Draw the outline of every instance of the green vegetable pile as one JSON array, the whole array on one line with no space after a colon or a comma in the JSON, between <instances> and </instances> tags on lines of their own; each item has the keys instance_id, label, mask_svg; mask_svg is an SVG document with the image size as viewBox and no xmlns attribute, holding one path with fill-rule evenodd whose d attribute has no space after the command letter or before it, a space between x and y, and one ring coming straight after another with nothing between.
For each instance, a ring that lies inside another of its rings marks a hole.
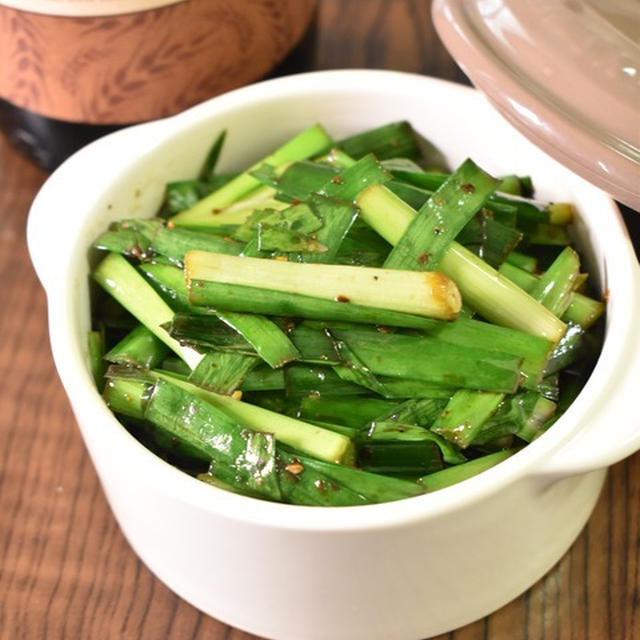
<instances>
[{"instance_id":1,"label":"green vegetable pile","mask_svg":"<svg viewBox=\"0 0 640 640\"><path fill-rule=\"evenodd\" d=\"M405 122L394 122L336 142L319 124L306 129L241 174L224 174L214 171L226 136L219 135L198 178L168 183L162 207L154 219L121 219L98 237L93 246L103 253L94 270L93 325L89 340L93 373L108 405L128 429L159 456L205 482L252 497L303 505L356 505L395 500L436 490L470 477L502 461L546 431L563 412L582 387L600 350L603 303L589 296L577 252L570 245L568 229L574 213L571 204L536 202L531 179L517 175L493 178L468 159L451 173L432 164L436 151Z\"/></svg>"}]
</instances>

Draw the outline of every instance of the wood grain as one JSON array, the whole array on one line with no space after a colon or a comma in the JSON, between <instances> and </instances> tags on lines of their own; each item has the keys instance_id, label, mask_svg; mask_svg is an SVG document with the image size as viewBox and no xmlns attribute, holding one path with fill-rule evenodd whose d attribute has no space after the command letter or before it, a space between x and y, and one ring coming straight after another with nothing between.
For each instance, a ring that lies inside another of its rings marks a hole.
<instances>
[{"instance_id":1,"label":"wood grain","mask_svg":"<svg viewBox=\"0 0 640 640\"><path fill-rule=\"evenodd\" d=\"M9 146L5 137L0 137L0 337L0 633L2 640L128 640L169 638L181 640L257 640L252 636L201 614L171 593L137 559L122 536L108 508L53 367L47 338L45 297L31 268L25 245L24 228L29 204L46 175ZM640 637L640 453L614 466L590 521L578 540L552 571L526 593L486 619L441 637L437 640L634 640ZM319 68L358 66L394 68L428 73L456 80L464 79L432 33L426 3L395 0L323 0L319 14L316 36L301 64Z\"/></svg>"}]
</instances>

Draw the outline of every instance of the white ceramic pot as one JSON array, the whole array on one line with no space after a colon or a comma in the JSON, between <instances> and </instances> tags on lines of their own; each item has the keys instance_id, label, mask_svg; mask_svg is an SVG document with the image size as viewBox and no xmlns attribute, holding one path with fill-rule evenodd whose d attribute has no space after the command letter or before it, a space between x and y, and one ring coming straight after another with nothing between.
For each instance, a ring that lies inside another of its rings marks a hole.
<instances>
[{"instance_id":1,"label":"white ceramic pot","mask_svg":"<svg viewBox=\"0 0 640 640\"><path fill-rule=\"evenodd\" d=\"M640 378L640 272L620 216L611 200L540 152L500 118L474 89L416 75L379 71L331 71L271 80L218 97L175 117L121 131L82 149L50 177L33 204L28 223L29 250L48 297L51 341L56 365L114 514L136 553L161 580L187 601L220 620L265 637L298 640L409 640L441 633L485 616L530 587L565 553L588 519L603 483L606 467L640 448L640 422L632 397ZM320 120L336 137L395 119L407 119L444 152L453 166L469 155L489 171L531 173L541 198L573 200L581 215L574 228L596 280L608 293L607 335L600 360L582 393L562 418L547 433L513 457L480 476L432 494L387 504L336 508L302 507L264 502L221 491L196 480L161 461L129 435L107 409L93 386L87 362L89 243L111 220L123 217L152 215L161 200L165 181L194 176L213 138L224 128L229 131L221 168L242 168L303 127Z\"/></svg>"}]
</instances>

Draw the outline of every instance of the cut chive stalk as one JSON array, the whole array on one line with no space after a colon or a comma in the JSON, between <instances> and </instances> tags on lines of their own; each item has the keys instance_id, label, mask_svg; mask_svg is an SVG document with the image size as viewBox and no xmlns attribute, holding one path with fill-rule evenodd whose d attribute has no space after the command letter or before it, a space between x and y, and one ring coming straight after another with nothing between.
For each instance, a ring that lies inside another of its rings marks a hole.
<instances>
[{"instance_id":1,"label":"cut chive stalk","mask_svg":"<svg viewBox=\"0 0 640 640\"><path fill-rule=\"evenodd\" d=\"M237 223L247 218L249 214L259 208L268 208L278 210L286 208L290 203L274 197L273 189L264 186L259 188L249 196L234 203L219 213L215 219L220 223L231 224L235 221Z\"/></svg>"},{"instance_id":2,"label":"cut chive stalk","mask_svg":"<svg viewBox=\"0 0 640 640\"><path fill-rule=\"evenodd\" d=\"M209 473L245 492L272 500L282 500L282 492L280 488L280 476L277 464L276 447L275 438L269 433L243 430L241 432L247 442L244 447L234 458L233 463L229 464L226 460L221 464L213 459L209 468Z\"/></svg>"},{"instance_id":3,"label":"cut chive stalk","mask_svg":"<svg viewBox=\"0 0 640 640\"><path fill-rule=\"evenodd\" d=\"M230 351L247 355L257 355L255 349L244 336L225 322L217 314L205 312L196 314L180 311L175 314L171 323L167 329L170 335L182 344L189 344L198 348Z\"/></svg>"},{"instance_id":4,"label":"cut chive stalk","mask_svg":"<svg viewBox=\"0 0 640 640\"><path fill-rule=\"evenodd\" d=\"M452 485L472 477L482 472L487 470L508 458L516 452L513 449L500 451L454 466L421 477L418 481L429 492L435 491Z\"/></svg>"},{"instance_id":5,"label":"cut chive stalk","mask_svg":"<svg viewBox=\"0 0 640 640\"><path fill-rule=\"evenodd\" d=\"M136 229L123 227L121 222L117 228L110 228L106 231L100 234L93 243L93 247L100 250L113 252L132 257L139 258L145 258L153 254L147 238Z\"/></svg>"},{"instance_id":6,"label":"cut chive stalk","mask_svg":"<svg viewBox=\"0 0 640 640\"><path fill-rule=\"evenodd\" d=\"M526 239L529 244L540 245L563 246L570 244L570 238L566 228L567 227L543 222L535 224L521 224L519 225L526 234Z\"/></svg>"},{"instance_id":7,"label":"cut chive stalk","mask_svg":"<svg viewBox=\"0 0 640 640\"><path fill-rule=\"evenodd\" d=\"M417 158L420 154L420 150L415 133L409 122L405 121L397 121L344 138L337 143L337 147L349 156L357 159L367 154L373 154L382 159L401 157L408 158Z\"/></svg>"},{"instance_id":8,"label":"cut chive stalk","mask_svg":"<svg viewBox=\"0 0 640 640\"><path fill-rule=\"evenodd\" d=\"M175 224L189 224L194 221L213 216L217 210L223 209L249 194L262 183L249 173L264 164L276 167L289 162L303 159L316 155L331 146L332 140L321 125L316 124L306 129L284 144L271 154L256 163L244 172L190 208L176 215L172 219Z\"/></svg>"},{"instance_id":9,"label":"cut chive stalk","mask_svg":"<svg viewBox=\"0 0 640 640\"><path fill-rule=\"evenodd\" d=\"M504 398L502 393L481 392L462 389L455 393L440 415L434 422L431 428L434 432L440 435L450 442L464 449L471 445L475 436L481 429L484 423L496 410Z\"/></svg>"},{"instance_id":10,"label":"cut chive stalk","mask_svg":"<svg viewBox=\"0 0 640 640\"><path fill-rule=\"evenodd\" d=\"M546 376L556 373L567 367L589 351L584 328L580 325L569 322L567 331L563 337L558 343L553 351L544 371Z\"/></svg>"},{"instance_id":11,"label":"cut chive stalk","mask_svg":"<svg viewBox=\"0 0 640 640\"><path fill-rule=\"evenodd\" d=\"M461 245L453 242L443 256L438 267L456 282L466 303L475 309L486 319L497 324L537 335L555 343L561 338L567 326L551 312L520 288Z\"/></svg>"},{"instance_id":12,"label":"cut chive stalk","mask_svg":"<svg viewBox=\"0 0 640 640\"><path fill-rule=\"evenodd\" d=\"M471 444L475 446L483 446L506 436L530 433L534 430L538 430L540 426L540 416L544 415L548 416L555 411L555 403L549 400L536 391L526 390L505 397L496 410L483 424L473 437Z\"/></svg>"},{"instance_id":13,"label":"cut chive stalk","mask_svg":"<svg viewBox=\"0 0 640 640\"><path fill-rule=\"evenodd\" d=\"M166 345L148 329L144 325L140 324L131 331L104 355L105 360L112 363L147 368L155 367L163 361L169 351Z\"/></svg>"},{"instance_id":14,"label":"cut chive stalk","mask_svg":"<svg viewBox=\"0 0 640 640\"><path fill-rule=\"evenodd\" d=\"M488 320L500 325L522 330L545 338L556 343L565 331L565 324L520 288L461 245L453 241L440 260L438 267L456 282L464 301L473 307ZM373 185L364 190L357 196L356 201L361 211L361 217L391 244L395 245L400 239L406 228L416 214L414 210L382 185Z\"/></svg>"},{"instance_id":15,"label":"cut chive stalk","mask_svg":"<svg viewBox=\"0 0 640 640\"><path fill-rule=\"evenodd\" d=\"M284 379L284 374L282 369L273 369L267 365L262 366L258 365L246 374L240 388L243 392L260 391L266 391L283 390L285 386Z\"/></svg>"},{"instance_id":16,"label":"cut chive stalk","mask_svg":"<svg viewBox=\"0 0 640 640\"><path fill-rule=\"evenodd\" d=\"M574 291L571 296L570 302L562 318L566 322L572 322L581 326L585 329L590 328L604 313L606 306L604 302L586 296L578 292Z\"/></svg>"},{"instance_id":17,"label":"cut chive stalk","mask_svg":"<svg viewBox=\"0 0 640 640\"><path fill-rule=\"evenodd\" d=\"M342 506L368 504L383 501L394 500L412 496L424 490L413 483L386 477L317 460L296 452L290 452L278 447L274 457L279 497L265 496L263 487L258 482L254 490L240 483L233 473L234 467L213 463L208 473L199 475L198 478L212 485L248 496L278 499L282 502L310 506ZM259 441L260 446L251 446L253 456L245 455L244 459L253 467L255 459L271 461L272 457L264 455L264 444L260 443L260 437L268 437L268 434L252 433L252 441Z\"/></svg>"},{"instance_id":18,"label":"cut chive stalk","mask_svg":"<svg viewBox=\"0 0 640 640\"><path fill-rule=\"evenodd\" d=\"M466 462L467 458L453 445L441 436L424 427L412 424L404 424L401 420L383 421L376 420L367 428L366 433L358 433L358 443L375 443L380 442L391 443L410 443L430 441L439 448L441 460L448 464L460 464Z\"/></svg>"},{"instance_id":19,"label":"cut chive stalk","mask_svg":"<svg viewBox=\"0 0 640 640\"><path fill-rule=\"evenodd\" d=\"M302 505L323 506L345 506L370 504L371 500L360 493L351 489L340 482L335 481L309 462L314 459L299 454L279 450L278 461L278 466L280 477L280 487L283 497L283 502Z\"/></svg>"},{"instance_id":20,"label":"cut chive stalk","mask_svg":"<svg viewBox=\"0 0 640 640\"><path fill-rule=\"evenodd\" d=\"M536 273L538 266L538 260L534 256L530 256L517 251L511 251L507 256L505 261L509 264L520 268L532 274Z\"/></svg>"},{"instance_id":21,"label":"cut chive stalk","mask_svg":"<svg viewBox=\"0 0 640 640\"><path fill-rule=\"evenodd\" d=\"M356 163L356 160L342 150L334 146L327 154L323 155L315 160L319 163L327 164L335 168L344 169L351 167Z\"/></svg>"},{"instance_id":22,"label":"cut chive stalk","mask_svg":"<svg viewBox=\"0 0 640 640\"><path fill-rule=\"evenodd\" d=\"M510 174L505 176L501 176L500 180L499 191L506 194L523 196L525 195L526 187L523 181L528 179L530 181L528 178L522 178L514 174Z\"/></svg>"},{"instance_id":23,"label":"cut chive stalk","mask_svg":"<svg viewBox=\"0 0 640 640\"><path fill-rule=\"evenodd\" d=\"M168 372L173 373L186 379L192 371L185 362L176 356L169 356L163 360L160 364L161 369Z\"/></svg>"},{"instance_id":24,"label":"cut chive stalk","mask_svg":"<svg viewBox=\"0 0 640 640\"><path fill-rule=\"evenodd\" d=\"M286 335L274 322L263 316L252 314L246 314L234 312L219 312L217 317L241 334L254 348L259 357L273 368L281 367L286 363L300 358L300 352Z\"/></svg>"},{"instance_id":25,"label":"cut chive stalk","mask_svg":"<svg viewBox=\"0 0 640 640\"><path fill-rule=\"evenodd\" d=\"M245 488L233 486L233 485L226 482L217 477L210 472L196 474L197 479L207 484L222 490L238 494L239 495L250 495ZM259 497L258 495L253 497Z\"/></svg>"},{"instance_id":26,"label":"cut chive stalk","mask_svg":"<svg viewBox=\"0 0 640 640\"><path fill-rule=\"evenodd\" d=\"M153 253L163 255L176 264L181 265L186 251L190 249L198 249L234 255L239 255L242 249L242 244L235 242L229 238L224 238L213 234L167 226L161 220L151 220L135 219L123 221L121 225L126 229L134 230L142 235L148 243L149 251Z\"/></svg>"},{"instance_id":27,"label":"cut chive stalk","mask_svg":"<svg viewBox=\"0 0 640 640\"><path fill-rule=\"evenodd\" d=\"M407 440L379 438L360 443L357 449L357 458L358 466L365 470L380 473L407 474L421 474L434 472L443 468L444 464L440 448L436 442L426 437L422 439ZM397 430L404 425L392 425Z\"/></svg>"},{"instance_id":28,"label":"cut chive stalk","mask_svg":"<svg viewBox=\"0 0 640 640\"><path fill-rule=\"evenodd\" d=\"M458 236L458 242L474 252L492 267L497 268L501 265L512 250L521 242L523 235L519 230L497 221L483 208L466 226Z\"/></svg>"},{"instance_id":29,"label":"cut chive stalk","mask_svg":"<svg viewBox=\"0 0 640 640\"><path fill-rule=\"evenodd\" d=\"M355 402L352 398L332 397L321 395L312 395L301 399L299 413L302 418L307 420L336 422L354 428L361 428L376 418L397 406L398 402L371 397L364 397Z\"/></svg>"},{"instance_id":30,"label":"cut chive stalk","mask_svg":"<svg viewBox=\"0 0 640 640\"><path fill-rule=\"evenodd\" d=\"M576 285L577 280L580 274L580 262L578 254L571 247L567 246L563 250L544 273L540 277L529 294L559 317L565 312L571 301L571 294Z\"/></svg>"},{"instance_id":31,"label":"cut chive stalk","mask_svg":"<svg viewBox=\"0 0 640 640\"><path fill-rule=\"evenodd\" d=\"M108 406L116 413L133 418L140 419L144 419L144 415L146 404L150 394L151 385L142 381L125 378L117 378L109 377L103 391L103 397Z\"/></svg>"},{"instance_id":32,"label":"cut chive stalk","mask_svg":"<svg viewBox=\"0 0 640 640\"><path fill-rule=\"evenodd\" d=\"M512 195L508 195L497 193L491 196L489 200L488 206L498 209L505 204L516 208L517 224L531 225L537 223L549 223L549 214L545 207L544 203L534 201L530 199Z\"/></svg>"},{"instance_id":33,"label":"cut chive stalk","mask_svg":"<svg viewBox=\"0 0 640 640\"><path fill-rule=\"evenodd\" d=\"M336 197L326 197L316 194L309 197L308 203L311 208L322 221L322 226L315 234L316 241L320 246L324 247L323 251L309 252L303 252L293 255L290 259L305 262L327 263L334 262L343 241L358 216L358 209L349 201Z\"/></svg>"},{"instance_id":34,"label":"cut chive stalk","mask_svg":"<svg viewBox=\"0 0 640 640\"><path fill-rule=\"evenodd\" d=\"M200 171L199 178L202 180L208 180L214 177L215 169L226 138L227 132L226 130L222 130L220 134L216 138L209 151Z\"/></svg>"},{"instance_id":35,"label":"cut chive stalk","mask_svg":"<svg viewBox=\"0 0 640 640\"><path fill-rule=\"evenodd\" d=\"M549 422L556 412L557 404L554 402L540 395L537 399L532 411L523 423L513 434L527 442L531 442L543 433L549 425Z\"/></svg>"},{"instance_id":36,"label":"cut chive stalk","mask_svg":"<svg viewBox=\"0 0 640 640\"><path fill-rule=\"evenodd\" d=\"M424 488L419 484L415 482L377 474L338 464L332 464L323 460L318 460L305 456L293 455L294 461L299 463L302 469L298 477L309 471L323 474L326 478L325 483L315 486L319 489L318 493L330 493L332 484L347 488L355 493L365 497L367 502L374 503L384 502L411 497L424 493Z\"/></svg>"},{"instance_id":37,"label":"cut chive stalk","mask_svg":"<svg viewBox=\"0 0 640 640\"><path fill-rule=\"evenodd\" d=\"M522 382L526 386L535 386L542 378L545 372L548 361L554 347L554 343L535 335L521 331L472 319L460 318L454 323L446 323L429 333L444 342L448 342L462 346L483 348L489 351L496 350L523 358L521 368L523 374L526 379Z\"/></svg>"},{"instance_id":38,"label":"cut chive stalk","mask_svg":"<svg viewBox=\"0 0 640 640\"><path fill-rule=\"evenodd\" d=\"M430 381L401 378L396 378L380 375L375 376L383 386L385 393L384 397L388 399L405 399L415 397L442 398L449 399L458 388L453 384L441 383ZM362 387L354 387L357 389L362 389Z\"/></svg>"},{"instance_id":39,"label":"cut chive stalk","mask_svg":"<svg viewBox=\"0 0 640 640\"><path fill-rule=\"evenodd\" d=\"M262 186L256 189L248 196L223 209L215 210L214 215L204 214L198 217L193 217L186 221L180 220L171 220L172 224L179 227L219 235L225 237L231 235L239 225L243 224L256 210L267 208L277 210L286 208L290 204L275 198L276 192L272 187Z\"/></svg>"},{"instance_id":40,"label":"cut chive stalk","mask_svg":"<svg viewBox=\"0 0 640 640\"><path fill-rule=\"evenodd\" d=\"M434 192L446 181L450 174L437 171L423 171L420 167L402 163L389 168L394 176L403 182Z\"/></svg>"},{"instance_id":41,"label":"cut chive stalk","mask_svg":"<svg viewBox=\"0 0 640 640\"><path fill-rule=\"evenodd\" d=\"M404 157L395 157L382 160L382 165L389 171L393 173L400 171L422 173L424 172L423 168L412 159ZM406 184L410 184L408 181Z\"/></svg>"},{"instance_id":42,"label":"cut chive stalk","mask_svg":"<svg viewBox=\"0 0 640 640\"><path fill-rule=\"evenodd\" d=\"M509 393L515 391L520 381L521 357L474 347L463 347L426 336L413 336L397 334L377 334L371 331L355 329L345 330L333 328L332 334L347 344L362 362L376 377L385 376L474 389L482 389Z\"/></svg>"},{"instance_id":43,"label":"cut chive stalk","mask_svg":"<svg viewBox=\"0 0 640 640\"><path fill-rule=\"evenodd\" d=\"M358 357L345 342L332 336L333 345L337 354L341 357L342 364L334 365L333 369L342 380L355 383L383 396L387 395L386 394L384 387L370 370Z\"/></svg>"},{"instance_id":44,"label":"cut chive stalk","mask_svg":"<svg viewBox=\"0 0 640 640\"><path fill-rule=\"evenodd\" d=\"M559 382L559 373L551 373L553 374L546 375L541 382L535 389L541 395L546 398L555 402L558 401L560 389Z\"/></svg>"},{"instance_id":45,"label":"cut chive stalk","mask_svg":"<svg viewBox=\"0 0 640 640\"><path fill-rule=\"evenodd\" d=\"M383 185L372 185L360 192L354 200L360 209L360 217L394 247L399 241L404 232L408 228L415 217L417 212L391 191Z\"/></svg>"},{"instance_id":46,"label":"cut chive stalk","mask_svg":"<svg viewBox=\"0 0 640 640\"><path fill-rule=\"evenodd\" d=\"M325 164L321 164L306 160L293 163L283 172L278 181L277 189L279 194L293 200L305 201L313 193L317 192L330 180L340 172L340 169Z\"/></svg>"},{"instance_id":47,"label":"cut chive stalk","mask_svg":"<svg viewBox=\"0 0 640 640\"><path fill-rule=\"evenodd\" d=\"M423 427L412 424L404 424L402 420L381 421L376 420L365 431L361 430L356 439L359 463L373 471L417 474L428 473L431 465L431 471L435 471L447 464L460 464L466 462L466 457L442 437Z\"/></svg>"},{"instance_id":48,"label":"cut chive stalk","mask_svg":"<svg viewBox=\"0 0 640 640\"><path fill-rule=\"evenodd\" d=\"M335 432L340 433L352 439L357 435L357 429L340 424L331 423L315 420L308 420L310 423Z\"/></svg>"},{"instance_id":49,"label":"cut chive stalk","mask_svg":"<svg viewBox=\"0 0 640 640\"><path fill-rule=\"evenodd\" d=\"M384 184L391 191L410 206L417 211L425 204L432 195L434 193L396 180L390 180Z\"/></svg>"},{"instance_id":50,"label":"cut chive stalk","mask_svg":"<svg viewBox=\"0 0 640 640\"><path fill-rule=\"evenodd\" d=\"M590 328L603 314L606 306L604 302L589 297L575 290L569 293L569 298L567 307L562 315L562 320L566 323L571 323L578 324L585 329ZM503 263L500 268L500 272L523 289L530 292L536 288L539 281L538 277L511 264L507 263Z\"/></svg>"},{"instance_id":51,"label":"cut chive stalk","mask_svg":"<svg viewBox=\"0 0 640 640\"><path fill-rule=\"evenodd\" d=\"M141 263L138 267L139 271L144 275L151 285L169 304L173 308L177 310L190 310L189 297L183 269L170 264L156 263Z\"/></svg>"},{"instance_id":52,"label":"cut chive stalk","mask_svg":"<svg viewBox=\"0 0 640 640\"><path fill-rule=\"evenodd\" d=\"M176 313L169 329L170 335L183 343L212 349L242 353L249 355L259 355L259 350L267 354L261 357L271 364L276 365L298 359L305 362L331 365L340 363L332 342L321 329L308 327L305 322L293 328L293 323L283 321L278 324L267 318L253 314L242 314L226 311L215 314L207 312L195 314L180 312Z\"/></svg>"},{"instance_id":53,"label":"cut chive stalk","mask_svg":"<svg viewBox=\"0 0 640 640\"><path fill-rule=\"evenodd\" d=\"M349 303L448 320L455 318L460 308L460 299L455 284L438 272L418 272L339 265L294 263L285 261L229 256L199 251L189 251L185 258L187 281L192 294L202 287L201 283L211 282L250 287L301 295L345 303Z\"/></svg>"},{"instance_id":54,"label":"cut chive stalk","mask_svg":"<svg viewBox=\"0 0 640 640\"><path fill-rule=\"evenodd\" d=\"M495 193L488 198L487 206L497 212L502 211L515 210L518 220L530 223L548 223L551 216L542 204L518 196ZM400 168L392 170L392 174L398 179L418 187L432 191L436 191L448 178L450 174L438 172L413 171Z\"/></svg>"},{"instance_id":55,"label":"cut chive stalk","mask_svg":"<svg viewBox=\"0 0 640 640\"><path fill-rule=\"evenodd\" d=\"M279 210L265 209L256 210L234 233L233 237L245 243L254 240L258 240L258 248L262 250L291 251L304 250L304 242L318 244L309 234L321 228L323 224L322 220L306 202L300 202Z\"/></svg>"},{"instance_id":56,"label":"cut chive stalk","mask_svg":"<svg viewBox=\"0 0 640 640\"><path fill-rule=\"evenodd\" d=\"M357 218L358 211L351 201L364 186L376 183L385 182L391 177L380 165L374 156L367 155L340 174L336 174L319 186L318 193L307 195L308 203L313 210L322 220L323 224L316 235L317 242L326 248L323 252L305 253L297 254L293 259L304 262L320 262L327 263L334 262L337 254L343 241Z\"/></svg>"},{"instance_id":57,"label":"cut chive stalk","mask_svg":"<svg viewBox=\"0 0 640 640\"><path fill-rule=\"evenodd\" d=\"M574 291L580 290L586 283L588 279L589 275L586 273L579 272L577 276L574 281Z\"/></svg>"},{"instance_id":58,"label":"cut chive stalk","mask_svg":"<svg viewBox=\"0 0 640 640\"><path fill-rule=\"evenodd\" d=\"M375 156L369 154L356 161L350 159L346 166L336 167L314 162L302 161L293 164L284 171L281 178L277 181L278 190L287 197L299 200L306 200L315 193L352 200L366 185L386 182L392 177L381 165ZM342 153L343 158L347 157Z\"/></svg>"},{"instance_id":59,"label":"cut chive stalk","mask_svg":"<svg viewBox=\"0 0 640 640\"><path fill-rule=\"evenodd\" d=\"M362 396L370 393L367 389L359 385L342 380L332 369L325 366L317 366L293 363L287 366L284 370L285 393L287 398L298 398L311 395L316 396Z\"/></svg>"},{"instance_id":60,"label":"cut chive stalk","mask_svg":"<svg viewBox=\"0 0 640 640\"><path fill-rule=\"evenodd\" d=\"M471 319L459 318L455 323L442 323L436 328L428 332L426 337L430 337L439 341L463 347L482 349L487 353L496 352L503 355L508 354L516 358L522 358L520 368L524 377L523 384L528 387L533 387L540 382L545 372L549 358L554 347L553 343L543 338L520 331ZM351 328L355 331L358 338L364 338L366 328L353 326L339 328L348 345ZM368 333L373 341L392 341L396 338L388 338L379 334L376 329L371 328ZM294 336L299 330L306 336L313 333L310 323L305 323L293 331ZM388 392L377 377L377 383L381 388L367 387L386 396ZM426 349L417 337L409 338L414 341L417 349ZM324 323L329 332L333 331L332 323ZM405 340L408 338L397 338L397 340Z\"/></svg>"},{"instance_id":61,"label":"cut chive stalk","mask_svg":"<svg viewBox=\"0 0 640 640\"><path fill-rule=\"evenodd\" d=\"M224 395L230 395L239 388L246 374L259 363L259 358L238 353L218 351L212 351L206 353L195 369L190 374L189 381L205 389Z\"/></svg>"},{"instance_id":62,"label":"cut chive stalk","mask_svg":"<svg viewBox=\"0 0 640 640\"><path fill-rule=\"evenodd\" d=\"M165 219L179 212L192 206L197 202L225 184L235 177L238 174L219 174L205 180L201 179L197 179L180 180L167 183L165 191L165 195L163 203L157 215Z\"/></svg>"},{"instance_id":63,"label":"cut chive stalk","mask_svg":"<svg viewBox=\"0 0 640 640\"><path fill-rule=\"evenodd\" d=\"M200 198L186 209L177 212L168 222L174 226L221 235L229 233L236 227L241 224L257 209L268 207L275 209L288 206L286 202L281 202L276 199L276 189L267 185L260 184L247 195L227 207L202 211L197 215L192 215L187 218L176 217L196 206L206 197L215 191L210 192Z\"/></svg>"},{"instance_id":64,"label":"cut chive stalk","mask_svg":"<svg viewBox=\"0 0 640 640\"><path fill-rule=\"evenodd\" d=\"M101 390L104 384L104 375L106 368L104 357L105 343L104 336L104 332L100 330L93 330L88 332L87 338L88 344L89 363L92 375L97 388Z\"/></svg>"},{"instance_id":65,"label":"cut chive stalk","mask_svg":"<svg viewBox=\"0 0 640 640\"><path fill-rule=\"evenodd\" d=\"M288 162L278 166L274 166L270 164L263 164L249 171L249 174L257 179L262 185L270 187L277 191L278 180L280 175L284 172L289 165Z\"/></svg>"},{"instance_id":66,"label":"cut chive stalk","mask_svg":"<svg viewBox=\"0 0 640 640\"><path fill-rule=\"evenodd\" d=\"M345 321L357 323L376 324L421 329L433 329L440 321L422 316L374 307L319 298L254 287L197 280L192 282L189 298L196 311L198 307L207 307L219 310L258 313L269 315L298 317L318 320Z\"/></svg>"},{"instance_id":67,"label":"cut chive stalk","mask_svg":"<svg viewBox=\"0 0 640 640\"><path fill-rule=\"evenodd\" d=\"M365 224L357 225L357 221L342 242L339 250L335 257L336 264L345 264L358 266L381 267L389 252L390 248L388 243L372 229Z\"/></svg>"},{"instance_id":68,"label":"cut chive stalk","mask_svg":"<svg viewBox=\"0 0 640 640\"><path fill-rule=\"evenodd\" d=\"M353 457L353 446L350 439L342 435L263 408L203 389L193 384L156 370L153 374L158 377L169 381L210 404L218 409L234 420L249 428L274 434L277 440L298 450L321 459L338 463L349 463Z\"/></svg>"},{"instance_id":69,"label":"cut chive stalk","mask_svg":"<svg viewBox=\"0 0 640 640\"><path fill-rule=\"evenodd\" d=\"M371 419L371 423L386 422L395 422L403 424L418 425L422 427L429 427L435 419L439 416L447 401L441 398L421 397L414 397L401 403L393 403Z\"/></svg>"},{"instance_id":70,"label":"cut chive stalk","mask_svg":"<svg viewBox=\"0 0 640 640\"><path fill-rule=\"evenodd\" d=\"M435 268L449 245L482 206L487 198L495 189L500 182L487 174L468 158L460 166L427 201L418 212L395 245L384 264L386 268L427 270Z\"/></svg>"},{"instance_id":71,"label":"cut chive stalk","mask_svg":"<svg viewBox=\"0 0 640 640\"><path fill-rule=\"evenodd\" d=\"M374 155L369 154L365 156L339 174L334 176L321 187L319 192L324 195L343 198L348 200L352 200L367 186L374 184L382 184L391 179L391 175L382 167Z\"/></svg>"},{"instance_id":72,"label":"cut chive stalk","mask_svg":"<svg viewBox=\"0 0 640 640\"><path fill-rule=\"evenodd\" d=\"M162 327L165 323L171 322L174 312L130 263L119 254L109 253L93 271L93 278L125 308L153 333L157 337L186 362L191 368L195 367L202 358L201 354L191 348L182 346L167 333Z\"/></svg>"},{"instance_id":73,"label":"cut chive stalk","mask_svg":"<svg viewBox=\"0 0 640 640\"><path fill-rule=\"evenodd\" d=\"M278 212L272 212L261 219L256 225L257 235L257 249L262 252L277 252L281 253L304 252L314 252L314 255L321 255L327 252L328 247L318 240L318 234L314 233L323 226L322 220L311 212L311 208L305 203L294 205L289 209ZM298 230L295 218L292 214L294 209L300 209L307 210L315 218L317 226L312 229L307 230L301 224Z\"/></svg>"},{"instance_id":74,"label":"cut chive stalk","mask_svg":"<svg viewBox=\"0 0 640 640\"><path fill-rule=\"evenodd\" d=\"M549 214L549 223L556 225L568 225L574 220L576 213L573 204L565 202L550 202L546 208Z\"/></svg>"},{"instance_id":75,"label":"cut chive stalk","mask_svg":"<svg viewBox=\"0 0 640 640\"><path fill-rule=\"evenodd\" d=\"M499 272L522 289L530 293L537 283L538 278L539 277L508 260L499 267Z\"/></svg>"},{"instance_id":76,"label":"cut chive stalk","mask_svg":"<svg viewBox=\"0 0 640 640\"><path fill-rule=\"evenodd\" d=\"M281 498L278 476L275 461L275 442L270 434L249 431L225 413L177 385L165 380L157 380L145 409L145 418L182 441L198 449L212 460L211 471L223 481L267 498L277 500Z\"/></svg>"},{"instance_id":77,"label":"cut chive stalk","mask_svg":"<svg viewBox=\"0 0 640 640\"><path fill-rule=\"evenodd\" d=\"M284 393L277 391L264 391L262 392L248 392L242 395L244 402L281 414L291 415L295 410L295 400L285 397ZM236 398L240 398L240 394L236 392Z\"/></svg>"}]
</instances>

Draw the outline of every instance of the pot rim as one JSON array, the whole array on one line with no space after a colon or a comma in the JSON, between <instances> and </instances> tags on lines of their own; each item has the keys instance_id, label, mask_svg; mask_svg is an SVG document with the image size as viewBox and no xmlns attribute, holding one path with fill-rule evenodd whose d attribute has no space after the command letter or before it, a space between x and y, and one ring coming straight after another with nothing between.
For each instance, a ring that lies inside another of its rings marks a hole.
<instances>
[{"instance_id":1,"label":"pot rim","mask_svg":"<svg viewBox=\"0 0 640 640\"><path fill-rule=\"evenodd\" d=\"M545 460L572 438L595 407L598 387L606 383L609 388L622 374L616 366L625 355L624 337L630 333L629 323L624 320L640 308L639 296L632 286L625 297L616 296L615 312L608 315L607 332L601 356L583 390L562 418L544 435L505 461L471 479L432 493L393 502L362 506L318 508L267 502L221 490L201 482L160 459L128 433L107 408L93 384L82 348L69 329L75 325L73 305L77 296L77 255L67 255L47 274L50 266L39 253L44 243L36 237L43 232L36 227L51 209L51 199L64 192L63 186L72 176L76 181L90 163L90 158L108 155L113 148L129 145L135 136L145 136L157 143L207 116L227 111L241 104L327 90L350 90L358 82L391 90L395 87L414 91L447 90L468 101L479 99L477 90L443 80L402 72L355 69L348 70L312 72L264 81L217 97L170 118L119 131L95 142L77 153L59 168L44 185L33 204L29 217L28 237L30 254L47 292L51 342L55 362L95 464L100 471L92 444L100 440L106 455L118 455L123 465L136 465L136 481L152 483L177 500L240 522L279 529L331 532L339 532L400 527L452 512L490 496L508 484L537 475ZM566 171L572 180L579 180L581 190L588 188L607 218L609 246L616 240L623 245L629 241L619 213L610 197ZM615 275L630 269L627 252L610 250L607 254L606 271ZM612 292L618 291L619 282L608 279ZM95 420L86 420L85 415L93 415ZM80 243L76 233L73 244Z\"/></svg>"}]
</instances>

